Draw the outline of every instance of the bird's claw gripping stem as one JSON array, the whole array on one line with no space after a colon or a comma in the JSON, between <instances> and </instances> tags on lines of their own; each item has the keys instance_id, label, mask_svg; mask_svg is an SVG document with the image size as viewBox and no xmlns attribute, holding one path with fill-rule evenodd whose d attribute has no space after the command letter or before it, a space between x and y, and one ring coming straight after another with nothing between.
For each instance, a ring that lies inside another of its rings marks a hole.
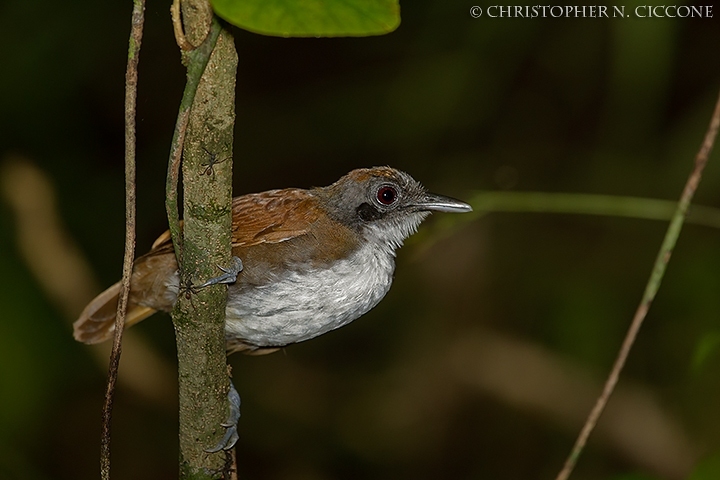
<instances>
[{"instance_id":1,"label":"bird's claw gripping stem","mask_svg":"<svg viewBox=\"0 0 720 480\"><path fill-rule=\"evenodd\" d=\"M226 429L221 440L213 447L205 451L209 453L215 453L224 450L231 450L239 438L237 426L240 416L241 398L231 380L228 393L229 413L228 418L220 425ZM224 272L223 275L210 279L197 287L198 289L217 284L231 284L237 282L237 277L243 269L243 265L241 259L236 256L232 256L232 264L228 269L218 266L218 268Z\"/></svg>"},{"instance_id":2,"label":"bird's claw gripping stem","mask_svg":"<svg viewBox=\"0 0 720 480\"><path fill-rule=\"evenodd\" d=\"M231 284L236 282L239 274L243 269L243 264L240 258L236 256L232 256L232 264L228 269L218 266L219 269L224 272L222 275L210 279L204 283L195 288L202 288L217 284Z\"/></svg>"},{"instance_id":3,"label":"bird's claw gripping stem","mask_svg":"<svg viewBox=\"0 0 720 480\"><path fill-rule=\"evenodd\" d=\"M229 414L227 419L221 424L226 430L221 440L212 448L205 450L209 453L215 453L224 450L226 451L232 449L238 440L239 436L237 426L240 416L241 399L234 385L231 380L228 393L229 409Z\"/></svg>"}]
</instances>

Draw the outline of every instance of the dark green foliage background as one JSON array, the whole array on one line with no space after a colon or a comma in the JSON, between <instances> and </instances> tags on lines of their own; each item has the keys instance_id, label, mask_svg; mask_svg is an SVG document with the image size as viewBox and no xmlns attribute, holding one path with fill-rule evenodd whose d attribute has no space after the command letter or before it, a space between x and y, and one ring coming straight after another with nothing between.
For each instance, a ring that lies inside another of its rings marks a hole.
<instances>
[{"instance_id":1,"label":"dark green foliage background","mask_svg":"<svg viewBox=\"0 0 720 480\"><path fill-rule=\"evenodd\" d=\"M327 185L352 168L387 164L406 170L434 191L464 198L476 189L619 194L674 199L679 195L703 135L720 86L720 19L471 19L469 3L416 0L402 4L402 25L391 35L370 38L281 39L234 30L240 57L235 155L236 194L281 187ZM245 478L284 479L487 478L491 479L552 478L562 464L580 424L571 428L458 383L444 369L448 349L478 326L540 346L600 377L608 370L644 286L665 229L663 223L641 220L531 214L490 214L420 254L421 241L400 250L394 288L381 305L352 326L268 357L231 357L243 403L238 459ZM0 92L0 158L15 152L31 158L49 175L56 187L63 220L105 286L120 278L123 243L123 84L131 4L127 1L80 1L6 0L0 7L0 42L4 47ZM81 479L97 477L100 410L105 378L84 347L73 342L68 320L48 300L19 255L11 210L0 202L0 479ZM713 350L694 368L697 346L720 331L720 231L687 225L623 379L649 388L666 410L680 421L702 456L720 451L720 349ZM184 80L166 3L150 2L141 59L138 122L138 253L142 253L165 228L163 184L171 134ZM153 479L177 476L177 410L150 404L121 388L116 402L113 444L114 478ZM659 478L607 444L593 439L574 479ZM169 362L174 362L174 338L169 318L159 316L137 327ZM720 166L714 154L697 196L697 203L720 206ZM393 424L382 421L407 412L424 412Z\"/></svg>"}]
</instances>

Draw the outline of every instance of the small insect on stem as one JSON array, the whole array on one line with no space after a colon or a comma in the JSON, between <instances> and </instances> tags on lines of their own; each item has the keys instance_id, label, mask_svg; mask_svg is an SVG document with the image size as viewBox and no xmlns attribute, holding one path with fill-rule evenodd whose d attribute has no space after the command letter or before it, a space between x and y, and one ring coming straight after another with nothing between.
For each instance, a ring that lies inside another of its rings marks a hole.
<instances>
[{"instance_id":1,"label":"small insect on stem","mask_svg":"<svg viewBox=\"0 0 720 480\"><path fill-rule=\"evenodd\" d=\"M182 279L179 286L179 294L183 295L187 300L191 300L192 294L196 294L200 289L194 285L191 279L187 276L187 277Z\"/></svg>"},{"instance_id":2,"label":"small insect on stem","mask_svg":"<svg viewBox=\"0 0 720 480\"><path fill-rule=\"evenodd\" d=\"M208 163L201 164L202 167L206 167L203 172L200 173L200 175L214 175L214 166L221 163L225 162L230 157L226 157L220 160L217 159L218 155L209 151L202 145L203 150L208 154L209 158Z\"/></svg>"}]
</instances>

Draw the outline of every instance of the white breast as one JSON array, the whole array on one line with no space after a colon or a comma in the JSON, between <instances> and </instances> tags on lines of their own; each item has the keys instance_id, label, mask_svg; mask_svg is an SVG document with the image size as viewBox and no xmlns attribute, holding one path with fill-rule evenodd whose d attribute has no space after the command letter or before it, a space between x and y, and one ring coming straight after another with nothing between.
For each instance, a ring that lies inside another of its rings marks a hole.
<instances>
[{"instance_id":1,"label":"white breast","mask_svg":"<svg viewBox=\"0 0 720 480\"><path fill-rule=\"evenodd\" d=\"M239 339L247 343L258 346L281 346L304 341L345 325L361 316L378 304L390 288L394 269L394 248L389 245L369 241L360 249L347 258L336 262L332 268L300 273L291 272L284 278L270 285L244 290L243 294L236 298L230 295L226 310L226 337Z\"/></svg>"}]
</instances>

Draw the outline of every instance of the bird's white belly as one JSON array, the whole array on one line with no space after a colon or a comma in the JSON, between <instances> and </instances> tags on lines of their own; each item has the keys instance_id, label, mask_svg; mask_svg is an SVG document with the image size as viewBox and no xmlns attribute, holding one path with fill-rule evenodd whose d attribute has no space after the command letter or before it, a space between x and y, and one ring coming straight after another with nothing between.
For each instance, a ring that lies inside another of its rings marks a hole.
<instances>
[{"instance_id":1,"label":"bird's white belly","mask_svg":"<svg viewBox=\"0 0 720 480\"><path fill-rule=\"evenodd\" d=\"M226 336L230 339L238 339L255 346L282 346L307 340L347 324L356 319L377 305L390 288L394 269L394 251L384 246L368 244L345 259L337 261L332 268L307 271L300 273L292 271L277 282L261 287L245 288L242 294L237 296L230 295L226 309Z\"/></svg>"}]
</instances>

